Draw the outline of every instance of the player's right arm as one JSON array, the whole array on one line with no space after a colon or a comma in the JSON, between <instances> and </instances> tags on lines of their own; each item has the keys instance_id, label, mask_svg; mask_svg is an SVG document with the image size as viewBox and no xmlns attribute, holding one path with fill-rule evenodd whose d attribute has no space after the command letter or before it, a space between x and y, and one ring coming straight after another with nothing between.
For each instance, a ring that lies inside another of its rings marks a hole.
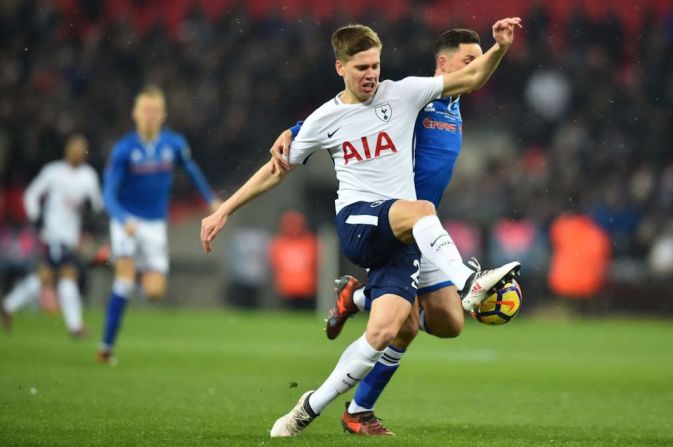
<instances>
[{"instance_id":1,"label":"player's right arm","mask_svg":"<svg viewBox=\"0 0 673 447\"><path fill-rule=\"evenodd\" d=\"M123 144L117 143L112 150L110 157L106 166L104 175L103 196L104 204L109 216L123 224L129 233L133 233L133 221L128 212L124 209L119 201L119 192L123 181L125 177L128 163L128 152Z\"/></svg>"},{"instance_id":2,"label":"player's right arm","mask_svg":"<svg viewBox=\"0 0 673 447\"><path fill-rule=\"evenodd\" d=\"M487 52L477 58L465 67L454 72L448 73L443 75L444 89L443 87L442 97L453 96L470 92L480 88L486 83L496 69L502 59L513 42L514 28L521 27L521 19L517 17L512 18L506 18L498 21L492 26L493 36L496 42Z\"/></svg>"},{"instance_id":3,"label":"player's right arm","mask_svg":"<svg viewBox=\"0 0 673 447\"><path fill-rule=\"evenodd\" d=\"M288 161L289 157L289 149L293 139L296 137L303 124L303 121L298 121L294 126L282 132L273 144L270 151L272 157L271 161L272 165L272 174L277 175L281 175L291 168Z\"/></svg>"},{"instance_id":4,"label":"player's right arm","mask_svg":"<svg viewBox=\"0 0 673 447\"><path fill-rule=\"evenodd\" d=\"M200 236L203 248L206 253L210 253L211 249L211 243L227 222L230 215L246 204L265 192L280 184L285 177L290 172L291 167L280 175L274 175L272 172L272 160L265 164L242 186L230 197L219 206L217 210L202 220Z\"/></svg>"},{"instance_id":5,"label":"player's right arm","mask_svg":"<svg viewBox=\"0 0 673 447\"><path fill-rule=\"evenodd\" d=\"M36 222L40 216L40 199L49 189L51 174L52 170L49 164L43 168L35 179L28 186L24 194L24 206L27 216L31 222Z\"/></svg>"}]
</instances>

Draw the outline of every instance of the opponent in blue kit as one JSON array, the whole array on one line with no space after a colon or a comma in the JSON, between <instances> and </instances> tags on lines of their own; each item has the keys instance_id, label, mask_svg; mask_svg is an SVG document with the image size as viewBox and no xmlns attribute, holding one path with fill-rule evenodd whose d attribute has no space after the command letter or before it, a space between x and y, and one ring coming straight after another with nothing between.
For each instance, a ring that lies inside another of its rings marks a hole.
<instances>
[{"instance_id":1,"label":"opponent in blue kit","mask_svg":"<svg viewBox=\"0 0 673 447\"><path fill-rule=\"evenodd\" d=\"M342 417L342 425L348 432L366 435L392 435L391 431L380 423L373 413L375 403L396 370L404 353L417 334L419 328L440 338L454 338L461 333L464 322L464 314L459 293L451 281L423 256L418 283L419 314L416 321L410 320L388 346L385 353L372 370L360 383L353 398ZM418 199L431 201L438 208L445 189L450 182L462 143L462 120L460 110L460 96L437 99L427 104L419 113L415 123L414 182ZM442 33L435 42L436 75L453 72L464 67L482 54L478 33L471 30L455 29ZM369 310L371 303L367 289L351 276L345 276L337 280L338 292L336 305L330 312L326 329L328 339L336 338L341 331L347 319L360 310ZM299 123L282 134L272 148L277 170L284 170L284 160L280 155L298 133L303 123ZM478 270L479 265L473 259L472 264Z\"/></svg>"},{"instance_id":2,"label":"opponent in blue kit","mask_svg":"<svg viewBox=\"0 0 673 447\"><path fill-rule=\"evenodd\" d=\"M165 294L166 278L169 268L167 238L167 217L174 165L180 166L186 173L212 208L216 208L219 203L198 166L191 157L189 146L183 136L163 127L166 115L165 96L158 87L148 86L136 96L133 113L136 130L127 134L116 143L112 151L105 171L103 195L106 208L110 217L111 250L115 265L115 277L108 303L102 343L98 355L98 360L107 364L115 361L112 351L127 301L135 288L138 271L143 291L152 299L160 298Z\"/></svg>"}]
</instances>

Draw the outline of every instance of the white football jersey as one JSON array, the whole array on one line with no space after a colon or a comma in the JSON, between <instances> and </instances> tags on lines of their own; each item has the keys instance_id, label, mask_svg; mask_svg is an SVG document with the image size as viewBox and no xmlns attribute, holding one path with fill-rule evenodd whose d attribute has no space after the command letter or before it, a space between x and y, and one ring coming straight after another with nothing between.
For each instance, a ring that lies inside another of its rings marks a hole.
<instances>
[{"instance_id":1,"label":"white football jersey","mask_svg":"<svg viewBox=\"0 0 673 447\"><path fill-rule=\"evenodd\" d=\"M27 215L33 221L39 217L40 211L40 200L44 196L43 225L40 236L43 242L47 244L63 244L71 248L75 248L80 239L81 225L81 208L87 198L96 212L103 211L103 202L100 190L99 179L95 170L88 163L73 167L65 161L56 161L46 164L37 177L31 183L24 194L24 203Z\"/></svg>"},{"instance_id":2,"label":"white football jersey","mask_svg":"<svg viewBox=\"0 0 673 447\"><path fill-rule=\"evenodd\" d=\"M413 171L413 141L415 121L418 113L426 104L440 96L443 89L443 77L409 77L399 81L382 81L374 95L364 103L344 104L338 96L321 106L306 119L291 146L289 160L291 164L303 164L314 151L321 149L327 149L332 156L339 185L337 199L335 203L337 213L345 206L358 201L370 202L391 199L416 200Z\"/></svg>"}]
</instances>

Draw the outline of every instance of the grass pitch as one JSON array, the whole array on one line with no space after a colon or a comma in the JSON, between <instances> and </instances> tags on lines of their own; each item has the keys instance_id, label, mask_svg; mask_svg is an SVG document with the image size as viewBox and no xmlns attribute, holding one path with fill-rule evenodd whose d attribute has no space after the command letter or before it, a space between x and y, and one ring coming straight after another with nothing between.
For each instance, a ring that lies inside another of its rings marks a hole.
<instances>
[{"instance_id":1,"label":"grass pitch","mask_svg":"<svg viewBox=\"0 0 673 447\"><path fill-rule=\"evenodd\" d=\"M343 433L338 420L348 396L339 398L297 439L269 439L268 432L275 419L290 409L304 390L314 388L328 375L344 347L363 331L364 319L352 319L339 339L331 342L324 337L321 321L313 316L270 313L232 313L225 311L181 311L161 309L140 309L130 307L119 342L117 368L93 362L101 323L100 311L87 316L94 336L84 341L72 341L63 333L61 319L29 313L18 316L12 335L0 334L0 445L46 445L51 446L108 445L331 446L669 446L673 444L673 326L670 321L643 320L547 321L519 319L504 327L487 327L471 321L457 340L439 340L421 333L377 406L377 413L398 436L391 438L361 438Z\"/></svg>"}]
</instances>

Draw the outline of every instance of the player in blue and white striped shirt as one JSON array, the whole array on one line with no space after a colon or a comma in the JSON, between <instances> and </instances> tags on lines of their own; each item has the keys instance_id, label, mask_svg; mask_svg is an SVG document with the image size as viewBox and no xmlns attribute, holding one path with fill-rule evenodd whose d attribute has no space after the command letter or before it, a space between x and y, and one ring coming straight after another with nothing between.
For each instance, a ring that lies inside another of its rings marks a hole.
<instances>
[{"instance_id":1,"label":"player in blue and white striped shirt","mask_svg":"<svg viewBox=\"0 0 673 447\"><path fill-rule=\"evenodd\" d=\"M174 165L180 166L188 175L206 201L214 208L220 204L209 186L199 167L191 157L190 149L184 137L178 133L163 127L166 115L165 96L157 86L148 86L136 96L133 113L136 130L126 134L114 145L105 171L103 195L106 208L110 217L111 250L115 265L115 276L107 308L106 321L98 359L105 363L115 361L112 352L127 300L135 288L137 271L141 273L141 285L146 294L153 299L160 298L165 294L167 273L169 268L167 240L167 217Z\"/></svg>"}]
</instances>

